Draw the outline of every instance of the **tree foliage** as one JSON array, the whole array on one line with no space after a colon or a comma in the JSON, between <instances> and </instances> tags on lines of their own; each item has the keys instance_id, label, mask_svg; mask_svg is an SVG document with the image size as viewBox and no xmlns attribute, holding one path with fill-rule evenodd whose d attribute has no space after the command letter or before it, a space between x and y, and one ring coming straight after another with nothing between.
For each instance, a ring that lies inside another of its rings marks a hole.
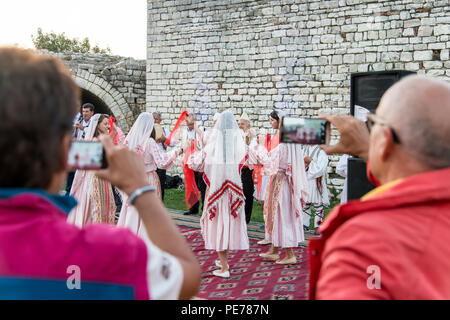
<instances>
[{"instance_id":1,"label":"tree foliage","mask_svg":"<svg viewBox=\"0 0 450 320\"><path fill-rule=\"evenodd\" d=\"M45 49L54 52L60 52L69 51L83 53L104 53L111 54L110 48L102 49L97 45L91 46L89 39L87 37L80 41L76 38L72 39L66 37L65 33L57 34L53 32L49 33L43 33L42 29L38 27L37 35L31 35L32 41L36 49Z\"/></svg>"}]
</instances>

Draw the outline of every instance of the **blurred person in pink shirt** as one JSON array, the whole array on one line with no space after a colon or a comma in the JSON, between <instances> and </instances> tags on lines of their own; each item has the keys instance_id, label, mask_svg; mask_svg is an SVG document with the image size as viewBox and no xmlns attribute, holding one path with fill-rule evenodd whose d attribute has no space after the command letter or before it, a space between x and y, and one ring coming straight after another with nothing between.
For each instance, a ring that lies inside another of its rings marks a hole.
<instances>
[{"instance_id":1,"label":"blurred person in pink shirt","mask_svg":"<svg viewBox=\"0 0 450 320\"><path fill-rule=\"evenodd\" d=\"M148 182L142 157L122 146L114 146L113 141L105 135L98 136L105 149L108 165L107 169L96 172L97 176L115 185L130 197L130 201L135 207L150 238L145 242L127 229L97 224L89 225L82 229L66 222L68 212L76 205L75 199L69 196L59 196L68 168L67 161L72 135L72 120L79 106L79 90L68 69L57 58L17 48L0 47L0 114L4 122L0 130L0 151L3 155L0 159L1 168L0 177L0 299L190 299L199 288L201 270L192 252L172 221L167 211Z\"/></svg>"}]
</instances>

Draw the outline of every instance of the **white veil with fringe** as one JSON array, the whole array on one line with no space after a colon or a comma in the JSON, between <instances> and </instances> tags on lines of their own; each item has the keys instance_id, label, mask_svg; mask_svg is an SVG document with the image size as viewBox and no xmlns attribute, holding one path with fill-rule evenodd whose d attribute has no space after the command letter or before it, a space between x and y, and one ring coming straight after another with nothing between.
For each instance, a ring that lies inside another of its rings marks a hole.
<instances>
[{"instance_id":1,"label":"white veil with fringe","mask_svg":"<svg viewBox=\"0 0 450 320\"><path fill-rule=\"evenodd\" d=\"M208 199L206 199L206 205L207 209L214 218L214 209L218 200L225 194L227 190L231 191L229 198L230 200L230 213L234 216L243 203L245 198L242 192L242 185L240 172L247 158L246 145L236 120L232 112L228 110L221 113L212 131L205 149L205 167L204 171L207 183L210 188Z\"/></svg>"},{"instance_id":2,"label":"white veil with fringe","mask_svg":"<svg viewBox=\"0 0 450 320\"><path fill-rule=\"evenodd\" d=\"M91 141L94 137L95 132L97 128L99 119L102 114L100 113L96 113L98 114L94 114L91 118L91 120L88 127L87 127L85 136L84 140L89 141Z\"/></svg>"},{"instance_id":3,"label":"white veil with fringe","mask_svg":"<svg viewBox=\"0 0 450 320\"><path fill-rule=\"evenodd\" d=\"M148 112L144 112L139 115L137 119L131 128L128 134L125 139L124 143L130 150L141 152L143 146L147 141L150 137L150 135L153 129L154 123L154 119L152 114Z\"/></svg>"}]
</instances>

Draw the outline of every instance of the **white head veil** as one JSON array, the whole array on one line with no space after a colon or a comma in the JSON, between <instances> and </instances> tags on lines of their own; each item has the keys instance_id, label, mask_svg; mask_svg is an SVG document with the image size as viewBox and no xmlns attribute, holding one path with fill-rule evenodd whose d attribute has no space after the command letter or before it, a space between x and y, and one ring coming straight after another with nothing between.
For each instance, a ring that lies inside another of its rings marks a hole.
<instances>
[{"instance_id":1,"label":"white head veil","mask_svg":"<svg viewBox=\"0 0 450 320\"><path fill-rule=\"evenodd\" d=\"M242 185L240 172L246 160L247 154L244 140L233 113L227 110L220 114L216 124L212 130L208 143L205 148L205 180L210 188L209 195L206 204L211 219L213 218L217 209L217 201L225 196L229 201L230 214L236 217L239 210L244 202L245 197L242 192Z\"/></svg>"},{"instance_id":2,"label":"white head veil","mask_svg":"<svg viewBox=\"0 0 450 320\"><path fill-rule=\"evenodd\" d=\"M98 123L99 119L102 114L98 113L96 114L95 114L91 117L89 125L86 130L86 134L84 140L89 141L93 139L94 137L95 131L98 125Z\"/></svg>"},{"instance_id":3,"label":"white head veil","mask_svg":"<svg viewBox=\"0 0 450 320\"><path fill-rule=\"evenodd\" d=\"M136 151L140 151L144 144L148 140L153 129L154 123L154 119L152 113L144 112L139 115L137 119L131 128L127 136L126 136L124 144L130 149Z\"/></svg>"}]
</instances>

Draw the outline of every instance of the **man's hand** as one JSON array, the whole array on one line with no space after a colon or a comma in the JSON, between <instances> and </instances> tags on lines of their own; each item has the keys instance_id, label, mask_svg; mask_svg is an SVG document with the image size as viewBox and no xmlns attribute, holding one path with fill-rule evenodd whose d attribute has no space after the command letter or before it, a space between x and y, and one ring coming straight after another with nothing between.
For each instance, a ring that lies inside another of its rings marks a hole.
<instances>
[{"instance_id":1,"label":"man's hand","mask_svg":"<svg viewBox=\"0 0 450 320\"><path fill-rule=\"evenodd\" d=\"M367 162L369 145L369 132L366 125L363 121L357 119L352 116L344 115L345 116L329 115L320 115L319 118L328 121L337 128L341 135L338 143L332 146L326 145L319 146L328 154L347 154L360 157Z\"/></svg>"},{"instance_id":2,"label":"man's hand","mask_svg":"<svg viewBox=\"0 0 450 320\"><path fill-rule=\"evenodd\" d=\"M307 167L311 162L313 160L308 156L304 157L304 162Z\"/></svg>"},{"instance_id":3,"label":"man's hand","mask_svg":"<svg viewBox=\"0 0 450 320\"><path fill-rule=\"evenodd\" d=\"M169 213L156 193L152 192L147 192L136 198L133 205L137 211L149 238L157 247L173 256L179 261L184 275L179 295L179 299L189 299L198 292L201 278L201 269L193 253L171 218ZM96 171L97 176L108 181L122 190L129 195L138 188L145 186L149 184L145 171L144 163L142 157L137 153L123 146L114 146L110 137L103 135L98 138L103 144L105 150L108 163L108 169Z\"/></svg>"},{"instance_id":4,"label":"man's hand","mask_svg":"<svg viewBox=\"0 0 450 320\"><path fill-rule=\"evenodd\" d=\"M146 176L144 164L142 157L137 153L128 149L126 146L114 146L114 145L110 137L106 135L100 135L99 139L102 143L105 151L108 164L108 168L101 170L95 172L98 177L108 181L129 195L138 188L148 185L148 181Z\"/></svg>"},{"instance_id":5,"label":"man's hand","mask_svg":"<svg viewBox=\"0 0 450 320\"><path fill-rule=\"evenodd\" d=\"M77 122L75 125L76 128L80 130L84 130L84 128L82 124L80 123L82 122Z\"/></svg>"},{"instance_id":6,"label":"man's hand","mask_svg":"<svg viewBox=\"0 0 450 320\"><path fill-rule=\"evenodd\" d=\"M166 141L166 137L163 136L158 138L155 140L155 142L160 143L164 143Z\"/></svg>"}]
</instances>

